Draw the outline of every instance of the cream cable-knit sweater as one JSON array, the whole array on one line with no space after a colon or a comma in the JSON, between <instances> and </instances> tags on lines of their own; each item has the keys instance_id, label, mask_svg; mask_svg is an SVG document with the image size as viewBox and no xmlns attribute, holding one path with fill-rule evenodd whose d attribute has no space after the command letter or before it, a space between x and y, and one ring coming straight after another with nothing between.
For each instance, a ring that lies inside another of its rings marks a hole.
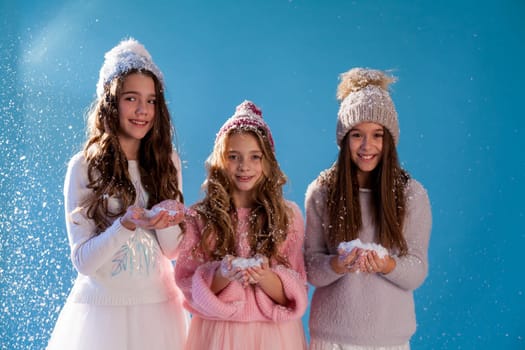
<instances>
[{"instance_id":1,"label":"cream cable-knit sweater","mask_svg":"<svg viewBox=\"0 0 525 350\"><path fill-rule=\"evenodd\" d=\"M216 296L210 289L215 272L220 265L221 261L203 261L193 255L193 250L200 238L204 223L196 217L186 218L186 231L180 246L181 250L176 266L176 281L185 296L185 306L192 314L197 315L205 319L215 320L248 322L253 321L271 321L275 322L299 319L305 311L308 303L306 279L303 256L304 224L301 212L295 203L287 202L293 210L293 224L289 227L286 241L282 244L281 253L286 256L290 264L289 268L282 265L277 265L271 268L281 279L285 294L289 301L289 305L283 306L276 303L256 285L251 285L245 288L238 281L233 281ZM251 254L247 236L248 218L251 209L241 207L237 212L239 223L237 230L237 256L247 258Z\"/></svg>"},{"instance_id":2,"label":"cream cable-knit sweater","mask_svg":"<svg viewBox=\"0 0 525 350\"><path fill-rule=\"evenodd\" d=\"M427 276L428 266L427 255L431 226L431 216L430 205L426 190L416 181L411 179L406 188L407 210L404 227L404 233L408 246L408 255L401 257L394 256L396 263L395 269L387 275L360 272L341 275L333 271L329 262L332 257L337 254L336 249L327 249L327 228L329 224L327 213L327 191L318 179L311 183L307 190L305 202L306 216L305 261L307 267L308 281L316 288L313 295L310 312L309 327L311 337L339 344L378 346L392 346L407 343L415 332L416 326L413 291L421 285ZM370 207L373 193L369 190L360 189L360 200L363 224L359 237L363 242L376 242L376 228L370 217Z\"/></svg>"},{"instance_id":3,"label":"cream cable-knit sweater","mask_svg":"<svg viewBox=\"0 0 525 350\"><path fill-rule=\"evenodd\" d=\"M180 228L176 226L154 232L149 230L138 229L131 231L122 226L117 218L111 226L97 236L95 234L95 225L93 220L87 219L83 211L76 210L93 190L88 189L87 164L82 153L78 153L70 160L65 180L64 190L67 233L71 250L71 258L78 275L69 297L70 301L83 303L105 305L120 305L162 302L177 296L178 292L173 277L173 267L170 259L174 259L179 241ZM137 192L136 205L144 206L148 199L148 195L142 187L137 161L128 161L128 170ZM110 196L108 200L110 210L115 210L120 204L116 198ZM180 160L175 153L172 158L176 167L180 170Z\"/></svg>"}]
</instances>

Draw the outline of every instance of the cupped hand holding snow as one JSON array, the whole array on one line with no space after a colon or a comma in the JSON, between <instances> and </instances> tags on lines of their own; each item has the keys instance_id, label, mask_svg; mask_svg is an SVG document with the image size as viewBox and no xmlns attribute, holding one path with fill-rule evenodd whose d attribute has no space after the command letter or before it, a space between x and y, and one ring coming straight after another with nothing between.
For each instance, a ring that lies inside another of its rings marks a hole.
<instances>
[{"instance_id":1,"label":"cupped hand holding snow","mask_svg":"<svg viewBox=\"0 0 525 350\"><path fill-rule=\"evenodd\" d=\"M245 286L252 282L247 274L247 269L254 267L262 267L265 261L263 256L256 256L252 258L235 257L231 255L227 255L222 259L220 267L220 274L225 278L231 281L237 281Z\"/></svg>"},{"instance_id":2,"label":"cupped hand holding snow","mask_svg":"<svg viewBox=\"0 0 525 350\"><path fill-rule=\"evenodd\" d=\"M365 251L375 251L379 257L379 258L383 258L388 255L388 250L379 244L373 243L363 243L360 239L356 239L348 242L341 242L338 246L338 250L339 254L344 255L349 254L353 249L358 248L362 249Z\"/></svg>"},{"instance_id":3,"label":"cupped hand holding snow","mask_svg":"<svg viewBox=\"0 0 525 350\"><path fill-rule=\"evenodd\" d=\"M169 216L176 216L182 211L185 215L187 210L184 205L184 204L176 200L167 199L155 205L150 209L144 209L144 218L150 218L154 217L165 210Z\"/></svg>"},{"instance_id":4,"label":"cupped hand holding snow","mask_svg":"<svg viewBox=\"0 0 525 350\"><path fill-rule=\"evenodd\" d=\"M158 206L151 209L152 210L144 209L144 216L147 218L151 218L163 211L167 211L169 216L175 216L180 211L174 210L172 210L164 208Z\"/></svg>"},{"instance_id":5,"label":"cupped hand holding snow","mask_svg":"<svg viewBox=\"0 0 525 350\"><path fill-rule=\"evenodd\" d=\"M261 267L263 263L263 257L259 256L251 258L246 258L238 257L233 259L231 263L233 269L245 270L251 267Z\"/></svg>"}]
</instances>

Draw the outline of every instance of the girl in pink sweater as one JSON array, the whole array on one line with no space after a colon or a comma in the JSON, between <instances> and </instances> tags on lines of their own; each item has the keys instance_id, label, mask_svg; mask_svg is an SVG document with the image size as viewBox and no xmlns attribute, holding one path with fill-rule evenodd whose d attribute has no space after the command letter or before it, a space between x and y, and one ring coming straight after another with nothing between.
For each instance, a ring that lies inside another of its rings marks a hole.
<instances>
[{"instance_id":1,"label":"girl in pink sweater","mask_svg":"<svg viewBox=\"0 0 525 350\"><path fill-rule=\"evenodd\" d=\"M301 318L307 306L308 300L302 248L304 231L303 220L300 210L296 204L284 199L282 189L286 179L276 160L273 139L269 128L262 118L261 110L250 101L245 101L236 108L236 112L221 128L215 141L214 149L207 161L208 176L204 184L206 194L204 199L193 206L193 213L186 218L186 228L176 266L176 282L185 295L185 307L193 314L186 349L282 349L290 350L307 348Z\"/></svg>"}]
</instances>

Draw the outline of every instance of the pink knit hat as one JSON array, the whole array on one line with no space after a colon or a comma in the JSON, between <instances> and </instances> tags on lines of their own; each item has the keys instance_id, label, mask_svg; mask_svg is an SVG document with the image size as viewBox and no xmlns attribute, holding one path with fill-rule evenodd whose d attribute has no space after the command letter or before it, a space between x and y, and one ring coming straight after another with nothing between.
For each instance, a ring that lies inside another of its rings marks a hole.
<instances>
[{"instance_id":1,"label":"pink knit hat","mask_svg":"<svg viewBox=\"0 0 525 350\"><path fill-rule=\"evenodd\" d=\"M263 119L261 109L252 102L247 100L246 100L237 106L235 112L222 126L216 136L215 142L217 142L221 136L226 134L233 129L241 131L246 130L255 132L262 136L267 138L273 150L274 148L274 143L270 129Z\"/></svg>"}]
</instances>

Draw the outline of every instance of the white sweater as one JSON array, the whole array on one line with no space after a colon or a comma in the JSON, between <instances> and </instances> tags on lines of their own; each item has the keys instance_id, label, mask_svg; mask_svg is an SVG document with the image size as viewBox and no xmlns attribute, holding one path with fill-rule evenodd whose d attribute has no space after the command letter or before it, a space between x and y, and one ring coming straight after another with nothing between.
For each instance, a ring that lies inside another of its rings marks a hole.
<instances>
[{"instance_id":1,"label":"white sweater","mask_svg":"<svg viewBox=\"0 0 525 350\"><path fill-rule=\"evenodd\" d=\"M78 209L92 191L88 188L87 163L82 153L78 153L70 160L65 180L64 189L66 224L71 253L72 263L79 273L69 296L70 301L82 303L104 305L124 305L162 302L175 297L177 291L174 280L173 267L170 259L174 259L180 233L179 225L165 229L153 231L138 228L133 231L122 226L118 217L104 232L96 236L94 222L85 216L85 210ZM148 200L148 194L143 190L137 161L128 161L128 169L137 194L136 205L144 207ZM120 207L118 198L110 197L108 201L109 210L113 211ZM174 152L173 159L176 168L180 170L180 159ZM179 170L179 185L181 179Z\"/></svg>"}]
</instances>

